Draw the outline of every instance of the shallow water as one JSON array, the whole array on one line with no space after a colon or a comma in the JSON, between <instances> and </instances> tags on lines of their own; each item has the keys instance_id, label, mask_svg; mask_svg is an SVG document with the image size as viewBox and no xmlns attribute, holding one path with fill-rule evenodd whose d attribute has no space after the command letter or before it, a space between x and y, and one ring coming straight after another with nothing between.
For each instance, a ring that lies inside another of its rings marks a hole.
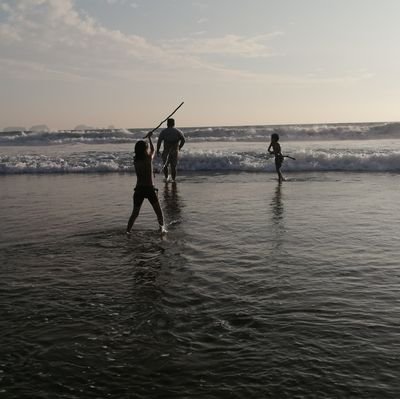
<instances>
[{"instance_id":1,"label":"shallow water","mask_svg":"<svg viewBox=\"0 0 400 399\"><path fill-rule=\"evenodd\" d=\"M400 199L399 174L325 173L288 174L288 181L279 186L273 174L257 173L203 174L182 174L177 185L158 183L160 197L170 232L163 238L157 233L156 218L146 203L129 239L123 234L130 211L133 176L128 174L90 175L1 176L0 317L0 393L8 398L56 397L61 398L119 398L328 397L400 397L400 351L400 270L398 266L400 229L397 218Z\"/></svg>"}]
</instances>

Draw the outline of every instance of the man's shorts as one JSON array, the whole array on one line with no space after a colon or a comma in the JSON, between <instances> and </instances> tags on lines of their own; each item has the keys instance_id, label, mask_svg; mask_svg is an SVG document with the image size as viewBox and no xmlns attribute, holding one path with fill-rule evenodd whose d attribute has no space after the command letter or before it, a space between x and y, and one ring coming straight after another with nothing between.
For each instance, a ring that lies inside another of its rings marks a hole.
<instances>
[{"instance_id":1,"label":"man's shorts","mask_svg":"<svg viewBox=\"0 0 400 399\"><path fill-rule=\"evenodd\" d=\"M171 151L164 151L162 155L163 163L166 166L171 165L171 167L176 167L178 162L178 151L174 150L169 150Z\"/></svg>"}]
</instances>

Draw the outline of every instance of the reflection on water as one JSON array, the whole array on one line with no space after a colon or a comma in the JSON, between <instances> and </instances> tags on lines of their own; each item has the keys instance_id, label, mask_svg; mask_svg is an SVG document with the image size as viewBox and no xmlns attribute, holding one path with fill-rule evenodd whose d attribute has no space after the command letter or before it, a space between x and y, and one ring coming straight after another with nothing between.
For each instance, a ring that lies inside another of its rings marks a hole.
<instances>
[{"instance_id":1,"label":"reflection on water","mask_svg":"<svg viewBox=\"0 0 400 399\"><path fill-rule=\"evenodd\" d=\"M271 201L272 215L272 220L275 224L280 223L283 221L284 213L284 207L282 201L282 184L278 184L275 189L274 196L273 196Z\"/></svg>"},{"instance_id":2,"label":"reflection on water","mask_svg":"<svg viewBox=\"0 0 400 399\"><path fill-rule=\"evenodd\" d=\"M163 196L164 194L163 208L167 221L168 225L175 224L181 224L181 214L182 202L180 198L177 182L173 182L171 183L166 183L164 186Z\"/></svg>"},{"instance_id":3,"label":"reflection on water","mask_svg":"<svg viewBox=\"0 0 400 399\"><path fill-rule=\"evenodd\" d=\"M154 226L136 229L128 240L120 227L127 211L126 188L131 181L130 175L114 182L115 176L106 177L116 190L104 193L104 185L79 176L52 180L51 188L37 193L35 217L23 204L27 196L21 196L21 208L10 202L4 208L22 217L2 224L5 230L20 224L19 237L32 228L32 220L41 220L41 227L53 226L48 207L49 199L69 211L59 228L59 235L48 234L46 240L29 243L9 240L7 247L0 248L0 397L15 398L51 397L60 398L269 398L317 397L400 398L398 336L399 270L398 227L392 220L400 200L395 178L356 176L360 182L341 173L341 179L297 181L293 184L260 184L263 175L232 175L226 176L201 176L196 181L161 186L160 198L167 220L178 222L163 239ZM68 196L51 197L56 182L78 197L75 202ZM371 203L385 205L376 208L372 218L370 210ZM218 207L222 192L226 198L224 206ZM215 186L219 195L207 200ZM83 181L81 192L74 190L78 181ZM120 197L120 207L114 205Z\"/></svg>"},{"instance_id":4,"label":"reflection on water","mask_svg":"<svg viewBox=\"0 0 400 399\"><path fill-rule=\"evenodd\" d=\"M271 216L271 222L274 239L273 240L273 248L276 250L281 249L285 232L285 214L284 203L282 199L282 184L277 184L270 202Z\"/></svg>"}]
</instances>

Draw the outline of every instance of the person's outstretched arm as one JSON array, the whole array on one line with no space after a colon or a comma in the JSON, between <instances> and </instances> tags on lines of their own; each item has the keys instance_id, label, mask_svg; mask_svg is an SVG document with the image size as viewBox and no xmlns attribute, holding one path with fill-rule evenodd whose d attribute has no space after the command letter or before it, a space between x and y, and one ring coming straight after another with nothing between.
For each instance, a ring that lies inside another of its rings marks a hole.
<instances>
[{"instance_id":1,"label":"person's outstretched arm","mask_svg":"<svg viewBox=\"0 0 400 399\"><path fill-rule=\"evenodd\" d=\"M157 154L159 154L162 141L163 141L162 133L161 132L158 138L157 145Z\"/></svg>"},{"instance_id":2,"label":"person's outstretched arm","mask_svg":"<svg viewBox=\"0 0 400 399\"><path fill-rule=\"evenodd\" d=\"M180 140L179 149L179 150L184 146L185 142L186 141L184 135L183 137L183 133Z\"/></svg>"},{"instance_id":3,"label":"person's outstretched arm","mask_svg":"<svg viewBox=\"0 0 400 399\"><path fill-rule=\"evenodd\" d=\"M151 138L151 134L148 138L150 147L150 155L152 159L154 157L155 149Z\"/></svg>"}]
</instances>

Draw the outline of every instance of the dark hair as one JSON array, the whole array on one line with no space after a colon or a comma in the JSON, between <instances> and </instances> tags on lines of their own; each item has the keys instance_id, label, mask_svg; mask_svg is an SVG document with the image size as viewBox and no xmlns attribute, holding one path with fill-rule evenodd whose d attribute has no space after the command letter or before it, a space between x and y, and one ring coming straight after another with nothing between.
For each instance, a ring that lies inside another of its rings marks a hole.
<instances>
[{"instance_id":1,"label":"dark hair","mask_svg":"<svg viewBox=\"0 0 400 399\"><path fill-rule=\"evenodd\" d=\"M145 142L146 141L140 140L136 143L135 147L135 151L134 162L143 160L146 158L147 150L147 143Z\"/></svg>"},{"instance_id":2,"label":"dark hair","mask_svg":"<svg viewBox=\"0 0 400 399\"><path fill-rule=\"evenodd\" d=\"M271 133L271 140L279 141L279 135L277 133L273 133L272 135Z\"/></svg>"},{"instance_id":3,"label":"dark hair","mask_svg":"<svg viewBox=\"0 0 400 399\"><path fill-rule=\"evenodd\" d=\"M175 120L172 118L168 118L167 122L167 126L170 127L174 127L175 125Z\"/></svg>"}]
</instances>

